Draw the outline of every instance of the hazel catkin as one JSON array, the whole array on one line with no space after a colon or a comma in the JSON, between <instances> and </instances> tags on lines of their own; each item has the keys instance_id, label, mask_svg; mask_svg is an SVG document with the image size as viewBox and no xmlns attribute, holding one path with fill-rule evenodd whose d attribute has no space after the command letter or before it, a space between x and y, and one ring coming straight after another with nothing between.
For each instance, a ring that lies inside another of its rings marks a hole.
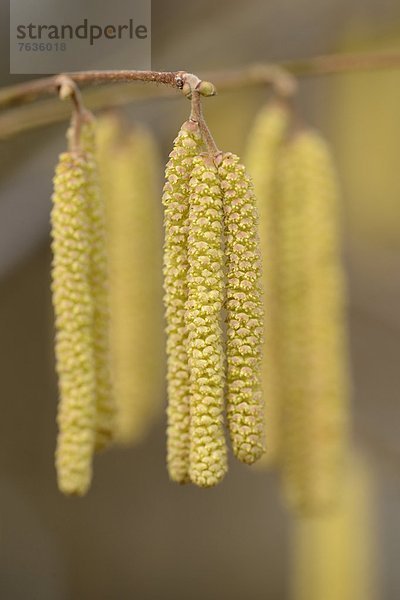
<instances>
[{"instance_id":1,"label":"hazel catkin","mask_svg":"<svg viewBox=\"0 0 400 600\"><path fill-rule=\"evenodd\" d=\"M61 155L57 166L54 180L53 207L51 216L53 261L52 272L52 287L56 329L56 356L60 395L58 414L59 433L57 442L56 459L59 489L67 494L85 494L90 485L92 474L92 458L95 441L96 403L96 369L94 353L94 330L93 326L94 312L91 285L92 251L92 225L89 206L95 199L97 192L95 181L95 166L93 160L84 155L70 152Z\"/></svg>"},{"instance_id":2,"label":"hazel catkin","mask_svg":"<svg viewBox=\"0 0 400 600\"><path fill-rule=\"evenodd\" d=\"M252 183L236 155L229 153L220 156L218 171L220 177L223 196L225 247L226 261L226 280L227 340L226 344L227 366L227 417L230 435L235 456L244 463L251 464L260 458L264 450L264 412L261 388L261 353L263 330L263 315L261 289L261 260L257 228L258 219L255 198Z\"/></svg>"},{"instance_id":3,"label":"hazel catkin","mask_svg":"<svg viewBox=\"0 0 400 600\"><path fill-rule=\"evenodd\" d=\"M164 254L164 281L167 330L167 377L168 389L167 462L169 475L172 480L181 483L189 481L190 428L190 374L187 350L187 333L185 317L186 305L188 298L187 273L189 268L187 245L189 218L189 183L194 157L200 154L203 146L198 124L187 120L183 125L176 139L166 167L166 181L163 194L165 235Z\"/></svg>"},{"instance_id":4,"label":"hazel catkin","mask_svg":"<svg viewBox=\"0 0 400 600\"><path fill-rule=\"evenodd\" d=\"M82 146L88 159L94 161L96 166L96 177L93 183L97 190L89 207L91 222L92 245L91 262L91 291L93 299L94 313L93 325L94 329L94 351L96 374L96 451L105 448L112 442L114 428L115 404L111 381L110 354L110 323L109 286L104 197L100 189L96 150L96 122L93 118L89 118L82 127L81 136Z\"/></svg>"},{"instance_id":5,"label":"hazel catkin","mask_svg":"<svg viewBox=\"0 0 400 600\"><path fill-rule=\"evenodd\" d=\"M271 101L261 109L257 116L248 140L246 164L253 180L259 216L259 230L262 261L262 280L264 299L264 339L262 355L262 388L265 406L266 451L260 462L263 466L276 464L279 456L280 434L280 420L281 402L278 349L279 325L278 273L279 255L277 248L277 221L279 209L279 199L276 192L276 172L278 155L288 129L290 118L289 110L282 102Z\"/></svg>"},{"instance_id":6,"label":"hazel catkin","mask_svg":"<svg viewBox=\"0 0 400 600\"><path fill-rule=\"evenodd\" d=\"M113 115L105 115L98 120L97 139L100 175L106 203L107 225L107 240L109 251L110 301L111 311L111 363L116 407L115 426L115 440L125 444L141 441L161 406L163 369L162 348L163 342L162 289L161 271L162 267L161 214L158 195L158 157L155 143L149 131L140 126L136 126L126 134L119 119Z\"/></svg>"},{"instance_id":7,"label":"hazel catkin","mask_svg":"<svg viewBox=\"0 0 400 600\"><path fill-rule=\"evenodd\" d=\"M220 321L224 295L223 253L222 246L223 220L222 197L217 170L211 159L201 156L193 158L189 189L188 278L188 298L186 304L186 323L188 334L187 346L190 374L190 461L189 474L192 482L204 487L213 486L221 480L227 469L227 453L223 422L224 398L224 361L221 325Z\"/></svg>"},{"instance_id":8,"label":"hazel catkin","mask_svg":"<svg viewBox=\"0 0 400 600\"><path fill-rule=\"evenodd\" d=\"M344 291L342 270L340 265L337 205L338 196L335 176L328 147L318 134L304 129L297 134L282 152L278 175L281 198L279 214L279 253L280 345L281 377L284 409L282 416L282 475L288 503L299 513L314 513L329 509L340 497L343 457L346 446L347 416L347 390L346 355L344 339Z\"/></svg>"},{"instance_id":9,"label":"hazel catkin","mask_svg":"<svg viewBox=\"0 0 400 600\"><path fill-rule=\"evenodd\" d=\"M304 517L298 515L293 522L293 556L292 597L297 600L372 600L376 597L376 566L377 562L376 547L373 542L374 533L373 494L372 478L364 458L352 451L345 469L343 493L336 507L328 514Z\"/></svg>"}]
</instances>

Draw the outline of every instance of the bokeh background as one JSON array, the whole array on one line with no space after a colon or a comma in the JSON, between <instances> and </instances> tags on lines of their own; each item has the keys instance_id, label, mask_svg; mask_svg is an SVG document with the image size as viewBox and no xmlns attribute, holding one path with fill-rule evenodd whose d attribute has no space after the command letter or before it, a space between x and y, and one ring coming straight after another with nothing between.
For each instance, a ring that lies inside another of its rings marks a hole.
<instances>
[{"instance_id":1,"label":"bokeh background","mask_svg":"<svg viewBox=\"0 0 400 600\"><path fill-rule=\"evenodd\" d=\"M276 475L232 463L227 479L215 489L207 491L170 484L165 467L165 418L163 413L147 439L136 448L111 450L96 461L93 487L86 499L65 499L57 490L53 456L56 437L57 384L54 374L52 314L50 292L49 218L52 174L58 153L64 149L66 122L30 131L0 142L0 409L0 597L5 600L139 599L192 600L290 599L290 519L281 501ZM385 72L339 75L301 80L297 103L305 118L321 130L333 145L343 190L344 259L349 285L348 311L353 389L352 436L368 467L375 501L371 526L374 535L375 599L396 600L400 597L400 572L397 565L400 548L400 276L400 69ZM236 0L187 2L152 0L153 69L201 71L244 65L253 61L276 61L347 50L400 48L400 6L397 0ZM267 91L260 88L224 93L206 102L205 113L219 146L242 154L248 128ZM186 99L178 98L135 102L123 110L129 118L146 122L159 140L164 161L176 132L189 111ZM1 0L0 83L4 86L24 79L8 74L8 4Z\"/></svg>"}]
</instances>

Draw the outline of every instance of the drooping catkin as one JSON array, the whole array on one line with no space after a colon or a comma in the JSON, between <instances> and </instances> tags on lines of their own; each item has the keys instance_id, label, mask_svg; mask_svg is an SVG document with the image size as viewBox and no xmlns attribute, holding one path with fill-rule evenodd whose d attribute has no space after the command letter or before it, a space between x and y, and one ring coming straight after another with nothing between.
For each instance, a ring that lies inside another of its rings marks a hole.
<instances>
[{"instance_id":1,"label":"drooping catkin","mask_svg":"<svg viewBox=\"0 0 400 600\"><path fill-rule=\"evenodd\" d=\"M118 118L112 115L99 118L97 136L100 173L106 202L110 281L111 330L111 360L116 407L115 438L122 443L138 442L144 436L161 406L163 369L162 350L163 342L161 228L161 214L158 195L158 158L155 143L150 133L142 127L136 126L129 135L124 135Z\"/></svg>"},{"instance_id":2,"label":"drooping catkin","mask_svg":"<svg viewBox=\"0 0 400 600\"><path fill-rule=\"evenodd\" d=\"M167 371L168 391L167 462L170 479L182 483L189 481L190 425L190 375L187 351L187 332L185 319L186 303L188 298L187 274L189 267L187 248L189 209L189 183L194 157L200 154L203 146L199 128L196 123L189 121L184 123L176 139L166 167L166 180L163 196L165 235L164 256L164 280L167 333Z\"/></svg>"},{"instance_id":3,"label":"drooping catkin","mask_svg":"<svg viewBox=\"0 0 400 600\"><path fill-rule=\"evenodd\" d=\"M346 447L347 398L343 312L344 296L339 251L338 214L338 195L335 176L328 147L318 134L305 129L295 137L282 153L279 166L280 205L279 212L279 238L280 362L280 373L283 397L282 432L282 465L284 486L288 503L300 513L314 513L331 507L340 496L343 457Z\"/></svg>"},{"instance_id":4,"label":"drooping catkin","mask_svg":"<svg viewBox=\"0 0 400 600\"><path fill-rule=\"evenodd\" d=\"M261 388L261 351L263 332L263 315L261 291L261 260L257 228L258 217L252 183L236 155L227 152L220 158L218 170L221 181L223 197L226 264L227 356L227 419L234 453L239 460L252 465L264 452L264 411Z\"/></svg>"},{"instance_id":5,"label":"drooping catkin","mask_svg":"<svg viewBox=\"0 0 400 600\"><path fill-rule=\"evenodd\" d=\"M373 488L371 477L363 456L351 456L345 473L343 494L337 506L329 514L310 517L295 517L293 525L293 577L291 577L292 595L293 600L370 600L376 599L376 559L374 547Z\"/></svg>"},{"instance_id":6,"label":"drooping catkin","mask_svg":"<svg viewBox=\"0 0 400 600\"><path fill-rule=\"evenodd\" d=\"M103 195L100 190L96 151L96 122L93 117L87 119L83 125L80 135L82 148L86 156L95 163L96 172L93 184L98 188L89 206L92 236L91 241L92 250L91 255L91 288L94 310L94 352L96 372L96 450L103 449L111 443L114 429L115 403L111 382L110 353L110 318L108 276L106 232L105 219L105 204Z\"/></svg>"},{"instance_id":7,"label":"drooping catkin","mask_svg":"<svg viewBox=\"0 0 400 600\"><path fill-rule=\"evenodd\" d=\"M190 194L189 198L188 271L188 298L186 304L186 322L188 334L187 346L190 374L190 466L189 471L191 482L204 487L213 486L223 478L227 469L227 452L223 422L224 398L224 360L221 323L221 312L224 296L223 252L222 245L223 223L222 197L217 170L211 159L200 156L193 159L191 177L189 183Z\"/></svg>"},{"instance_id":8,"label":"drooping catkin","mask_svg":"<svg viewBox=\"0 0 400 600\"><path fill-rule=\"evenodd\" d=\"M52 287L56 329L56 357L60 396L58 415L59 436L57 441L56 460L59 489L67 494L84 495L90 486L92 474L92 459L95 441L96 403L96 373L94 351L94 330L93 326L94 312L91 284L92 254L92 223L89 206L97 200L96 168L92 157L71 152L60 155L54 179L53 207L51 216L52 226L52 248L53 252Z\"/></svg>"},{"instance_id":9,"label":"drooping catkin","mask_svg":"<svg viewBox=\"0 0 400 600\"><path fill-rule=\"evenodd\" d=\"M278 346L279 326L279 302L277 293L279 256L277 250L276 220L278 208L275 182L278 153L286 135L290 119L289 111L285 105L276 101L272 101L263 107L257 116L248 140L246 165L253 180L259 216L259 230L262 261L262 279L264 299L264 339L262 357L262 388L265 406L266 451L261 460L263 466L277 463L280 439L279 427L281 409Z\"/></svg>"}]
</instances>

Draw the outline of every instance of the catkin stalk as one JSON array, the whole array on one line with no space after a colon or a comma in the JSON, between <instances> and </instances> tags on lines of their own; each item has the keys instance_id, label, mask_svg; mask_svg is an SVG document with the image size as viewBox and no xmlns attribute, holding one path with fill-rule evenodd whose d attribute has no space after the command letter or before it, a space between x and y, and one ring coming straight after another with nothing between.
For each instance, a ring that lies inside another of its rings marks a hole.
<instances>
[{"instance_id":1,"label":"catkin stalk","mask_svg":"<svg viewBox=\"0 0 400 600\"><path fill-rule=\"evenodd\" d=\"M266 450L260 461L261 466L276 464L279 456L281 396L280 389L278 346L279 331L278 271L279 255L277 251L277 216L279 204L276 192L276 173L278 153L286 135L289 124L290 115L286 106L282 102L273 101L264 106L257 116L248 140L246 165L253 180L259 216L259 230L262 261L262 282L264 298L264 339L262 355L262 388L265 405Z\"/></svg>"},{"instance_id":2,"label":"catkin stalk","mask_svg":"<svg viewBox=\"0 0 400 600\"><path fill-rule=\"evenodd\" d=\"M161 216L158 194L157 153L154 140L144 128L136 127L128 136L124 136L118 119L112 116L105 116L98 121L98 153L101 179L106 201L107 227L109 254L111 322L111 361L116 405L115 438L122 443L133 443L142 439L161 405L163 369L162 353L163 339L162 300Z\"/></svg>"},{"instance_id":3,"label":"catkin stalk","mask_svg":"<svg viewBox=\"0 0 400 600\"><path fill-rule=\"evenodd\" d=\"M261 457L264 450L264 411L261 388L261 351L263 331L263 316L261 290L261 260L257 228L258 220L255 197L252 184L237 156L227 152L220 159L218 170L223 194L224 222L226 265L227 353L227 418L232 445L235 456L244 463L251 464Z\"/></svg>"},{"instance_id":4,"label":"catkin stalk","mask_svg":"<svg viewBox=\"0 0 400 600\"><path fill-rule=\"evenodd\" d=\"M202 142L198 124L190 121L184 123L175 141L166 170L166 180L163 196L165 234L164 257L164 280L167 333L167 371L168 391L167 462L170 479L182 483L189 481L190 427L190 374L187 350L187 332L185 318L186 305L188 298L187 274L189 267L187 247L189 216L189 181L194 157L200 154L202 147Z\"/></svg>"},{"instance_id":5,"label":"catkin stalk","mask_svg":"<svg viewBox=\"0 0 400 600\"><path fill-rule=\"evenodd\" d=\"M328 148L318 134L307 130L299 133L282 153L279 169L281 201L279 213L279 229L280 259L279 263L280 333L280 373L283 389L282 442L283 454L282 458L283 480L288 503L300 513L313 513L332 507L340 496L341 478L346 441L347 397L343 312L343 280L340 262L337 206L338 202L335 176Z\"/></svg>"},{"instance_id":6,"label":"catkin stalk","mask_svg":"<svg viewBox=\"0 0 400 600\"><path fill-rule=\"evenodd\" d=\"M57 442L56 461L59 489L67 494L84 495L90 486L92 474L92 458L95 441L96 403L96 369L94 351L94 310L91 286L92 252L92 230L91 205L97 202L96 168L91 156L69 152L61 155L57 166L54 180L53 207L51 216L53 261L52 276L52 287L56 329L56 356L60 395L58 418L59 433Z\"/></svg>"},{"instance_id":7,"label":"catkin stalk","mask_svg":"<svg viewBox=\"0 0 400 600\"><path fill-rule=\"evenodd\" d=\"M227 451L223 423L224 395L224 358L220 318L224 295L223 253L222 246L223 220L222 199L217 170L211 159L199 156L193 159L192 170L189 186L190 194L189 198L188 273L188 298L186 304L186 321L188 333L187 349L190 372L190 462L189 474L192 482L203 487L213 486L223 478L227 469Z\"/></svg>"}]
</instances>

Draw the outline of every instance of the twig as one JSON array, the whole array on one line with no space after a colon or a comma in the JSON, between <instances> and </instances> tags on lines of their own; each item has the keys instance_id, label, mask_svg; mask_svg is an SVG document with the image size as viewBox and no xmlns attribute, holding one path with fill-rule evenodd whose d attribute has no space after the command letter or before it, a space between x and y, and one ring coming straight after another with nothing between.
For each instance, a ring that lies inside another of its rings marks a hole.
<instances>
[{"instance_id":1,"label":"twig","mask_svg":"<svg viewBox=\"0 0 400 600\"><path fill-rule=\"evenodd\" d=\"M165 85L181 89L183 84L182 78L186 74L182 72L135 71L134 71L87 71L61 74L76 83L86 84L87 83L97 84L115 82L129 82L138 81L146 83L151 82ZM57 92L58 87L59 75L30 81L4 88L0 92L0 107L14 106L37 99L40 95L48 95Z\"/></svg>"},{"instance_id":2,"label":"twig","mask_svg":"<svg viewBox=\"0 0 400 600\"><path fill-rule=\"evenodd\" d=\"M29 130L61 122L70 118L70 108L54 98L47 98L39 101L0 112L0 139L6 139ZM172 89L168 88L150 88L146 86L132 86L118 83L83 89L82 94L85 106L92 111L121 106L143 99L147 101L161 97L169 99L176 98Z\"/></svg>"},{"instance_id":3,"label":"twig","mask_svg":"<svg viewBox=\"0 0 400 600\"><path fill-rule=\"evenodd\" d=\"M279 64L254 64L238 69L205 73L203 79L211 81L217 86L219 93L251 86L270 84L280 96L289 95L295 91L296 81L293 76L300 77L319 76L350 72L400 68L400 52L383 52L379 53L338 54L319 56L307 59L285 61ZM172 88L179 89L183 88L185 72L131 71L87 71L87 72L65 74L74 81L84 85L89 83L103 84L100 89L94 88L82 91L88 108L97 109L126 104L137 99L142 100L162 96L173 98ZM68 119L69 113L54 100L42 100L38 103L19 108L10 108L0 116L0 138L5 138L30 129ZM50 95L57 91L56 76L30 81L0 90L0 107L14 107L24 103L31 102L44 95ZM153 82L164 85L156 89L125 85L125 82Z\"/></svg>"}]
</instances>

